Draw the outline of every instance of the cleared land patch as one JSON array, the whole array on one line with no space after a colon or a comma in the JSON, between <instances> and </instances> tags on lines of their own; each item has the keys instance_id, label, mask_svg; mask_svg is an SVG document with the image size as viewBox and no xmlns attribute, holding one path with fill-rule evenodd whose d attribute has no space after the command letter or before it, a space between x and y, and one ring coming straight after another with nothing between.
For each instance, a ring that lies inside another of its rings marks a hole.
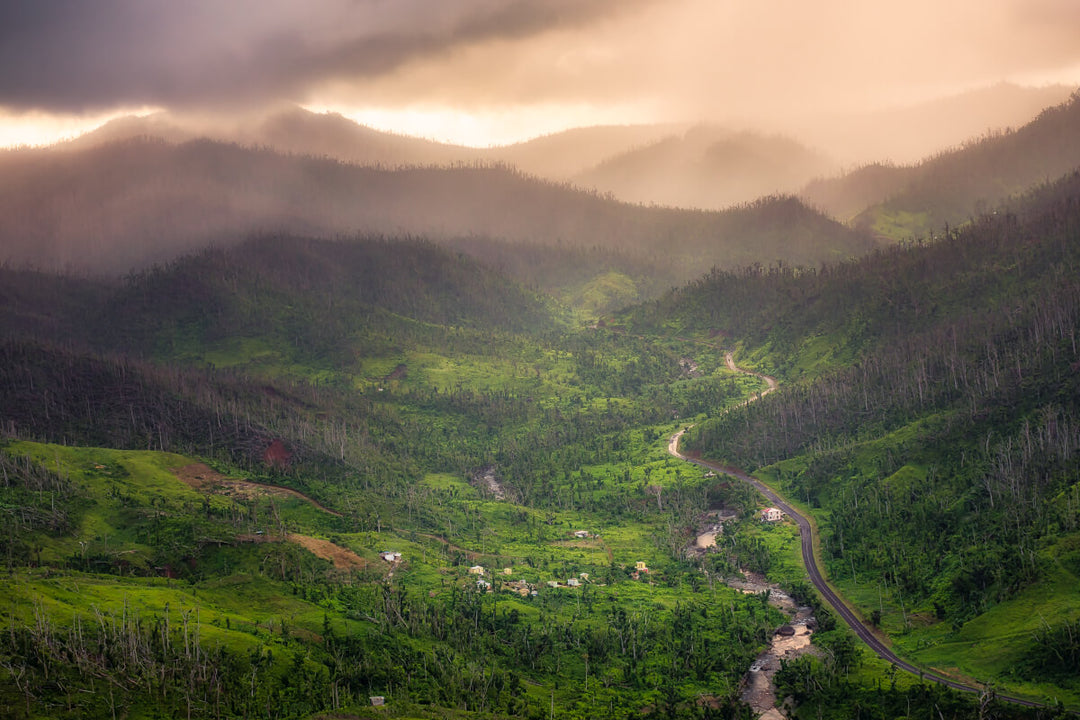
<instances>
[{"instance_id":1,"label":"cleared land patch","mask_svg":"<svg viewBox=\"0 0 1080 720\"><path fill-rule=\"evenodd\" d=\"M173 469L177 478L194 489L206 491L235 498L248 499L270 496L298 498L331 515L341 518L341 513L331 510L309 497L297 491L284 487L228 478L202 463L194 463Z\"/></svg>"}]
</instances>

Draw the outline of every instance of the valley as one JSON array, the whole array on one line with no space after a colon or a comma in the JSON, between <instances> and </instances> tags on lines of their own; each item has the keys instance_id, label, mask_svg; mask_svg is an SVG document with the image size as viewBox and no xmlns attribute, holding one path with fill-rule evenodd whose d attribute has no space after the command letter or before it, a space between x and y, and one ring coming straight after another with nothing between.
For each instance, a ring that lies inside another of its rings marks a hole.
<instances>
[{"instance_id":1,"label":"valley","mask_svg":"<svg viewBox=\"0 0 1080 720\"><path fill-rule=\"evenodd\" d=\"M632 204L502 165L466 164L444 146L448 165L391 168L302 154L301 124L326 122L299 114L259 131L295 139L297 154L194 135L130 136L7 152L1 159L0 389L0 705L11 718L751 718L1056 718L1080 710L1080 272L1080 201L1074 97L1023 126L906 168L866 168L806 187L833 216L791 196L766 196L724 211ZM617 181L639 165L673 191L689 169L698 191L723 190L695 154L800 172L818 160L791 146L699 127L676 142L626 128L591 133ZM329 145L376 152L340 118ZM777 631L813 617L812 633ZM552 168L573 157L550 151ZM399 137L396 152L421 150Z\"/></svg>"}]
</instances>

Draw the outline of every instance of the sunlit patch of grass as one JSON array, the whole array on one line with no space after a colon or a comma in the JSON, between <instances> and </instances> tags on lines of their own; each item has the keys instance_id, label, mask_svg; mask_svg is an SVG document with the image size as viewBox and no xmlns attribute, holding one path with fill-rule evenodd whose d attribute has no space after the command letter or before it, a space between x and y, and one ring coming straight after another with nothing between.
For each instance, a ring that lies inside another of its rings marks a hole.
<instances>
[{"instance_id":1,"label":"sunlit patch of grass","mask_svg":"<svg viewBox=\"0 0 1080 720\"><path fill-rule=\"evenodd\" d=\"M633 279L619 272L612 271L597 276L581 286L563 294L563 300L582 316L594 318L598 315L629 304L638 298L638 289Z\"/></svg>"},{"instance_id":2,"label":"sunlit patch of grass","mask_svg":"<svg viewBox=\"0 0 1080 720\"><path fill-rule=\"evenodd\" d=\"M916 629L897 640L898 645L919 662L931 667L955 668L966 675L984 682L993 682L1002 691L1027 697L1044 698L1053 695L1070 705L1080 704L1080 692L1047 683L1040 683L1020 678L1016 671L1025 654L1035 645L1037 633L1045 627L1080 619L1080 597L1075 576L1059 567L1051 566L1041 580L1010 600L996 605L954 630L942 623L928 629Z\"/></svg>"},{"instance_id":3,"label":"sunlit patch of grass","mask_svg":"<svg viewBox=\"0 0 1080 720\"><path fill-rule=\"evenodd\" d=\"M871 227L876 234L898 242L916 238L926 237L933 229L930 225L931 220L929 212L914 212L899 210L889 210L882 206L874 210L874 219Z\"/></svg>"}]
</instances>

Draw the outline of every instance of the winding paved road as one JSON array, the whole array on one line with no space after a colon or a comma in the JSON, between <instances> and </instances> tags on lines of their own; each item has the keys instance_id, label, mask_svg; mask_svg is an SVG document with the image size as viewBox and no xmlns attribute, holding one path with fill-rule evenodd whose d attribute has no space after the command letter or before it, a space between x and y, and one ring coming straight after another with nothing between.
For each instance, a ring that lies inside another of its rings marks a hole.
<instances>
[{"instance_id":1,"label":"winding paved road","mask_svg":"<svg viewBox=\"0 0 1080 720\"><path fill-rule=\"evenodd\" d=\"M773 490L755 478L737 469L723 466L682 454L677 447L685 429L673 435L669 443L669 452L675 457L711 470L734 477L750 485L767 498L770 502L797 522L800 532L803 561L811 581L836 614L843 618L861 640L880 657L901 669L924 678L958 690L975 693L982 693L984 688L955 681L941 675L920 668L900 658L863 623L826 581L819 568L814 553L813 528L808 519L793 508ZM740 368L735 365L732 353L728 352L725 359L730 370L758 376L767 382L769 388L743 403L748 404L777 389L777 380L768 376ZM1051 706L1014 697L997 694L998 699L1030 707L1047 707Z\"/></svg>"}]
</instances>

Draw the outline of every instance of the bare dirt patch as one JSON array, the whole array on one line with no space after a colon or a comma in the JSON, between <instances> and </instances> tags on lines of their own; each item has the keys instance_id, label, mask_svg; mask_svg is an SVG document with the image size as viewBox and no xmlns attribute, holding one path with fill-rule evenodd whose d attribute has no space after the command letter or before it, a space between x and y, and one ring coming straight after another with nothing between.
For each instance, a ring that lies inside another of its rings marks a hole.
<instances>
[{"instance_id":1,"label":"bare dirt patch","mask_svg":"<svg viewBox=\"0 0 1080 720\"><path fill-rule=\"evenodd\" d=\"M252 543L268 543L288 541L300 545L319 558L330 561L336 569L343 570L363 569L370 563L352 551L325 540L294 533L289 533L284 536L273 534L247 534L237 535L236 539L241 542Z\"/></svg>"},{"instance_id":2,"label":"bare dirt patch","mask_svg":"<svg viewBox=\"0 0 1080 720\"><path fill-rule=\"evenodd\" d=\"M332 562L335 568L343 570L361 569L367 566L368 562L350 550L326 540L293 533L289 533L287 537L289 541L300 545L318 557Z\"/></svg>"},{"instance_id":3,"label":"bare dirt patch","mask_svg":"<svg viewBox=\"0 0 1080 720\"><path fill-rule=\"evenodd\" d=\"M197 490L240 499L250 499L264 497L288 497L301 499L322 511L341 518L341 514L324 506L311 498L292 489L279 486L257 483L226 477L203 463L196 463L173 469L173 472L179 480Z\"/></svg>"}]
</instances>

